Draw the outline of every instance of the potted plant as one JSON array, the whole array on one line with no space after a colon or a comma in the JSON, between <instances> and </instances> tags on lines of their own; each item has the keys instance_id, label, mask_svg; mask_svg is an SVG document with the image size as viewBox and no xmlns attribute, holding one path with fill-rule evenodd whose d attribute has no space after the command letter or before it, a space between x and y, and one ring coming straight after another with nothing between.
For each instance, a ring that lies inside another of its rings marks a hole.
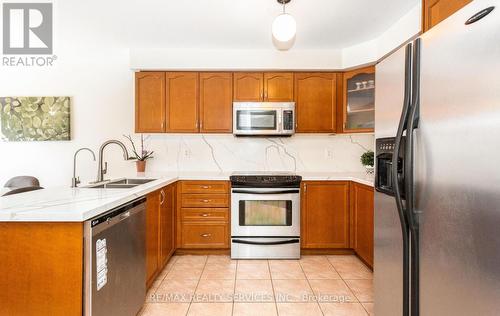
<instances>
[{"instance_id":1,"label":"potted plant","mask_svg":"<svg viewBox=\"0 0 500 316\"><path fill-rule=\"evenodd\" d=\"M137 172L145 172L146 166L146 160L154 157L152 156L154 152L155 151L150 151L144 148L144 144L145 140L149 137L144 137L143 133L142 135L141 133L141 138L140 151L138 152L134 142L130 135L124 135L124 137L128 139L131 144L132 147L133 159L136 159L136 164Z\"/></svg>"},{"instance_id":2,"label":"potted plant","mask_svg":"<svg viewBox=\"0 0 500 316\"><path fill-rule=\"evenodd\" d=\"M374 152L370 150L368 150L361 156L360 160L362 164L366 169L367 174L373 174L374 172Z\"/></svg>"}]
</instances>

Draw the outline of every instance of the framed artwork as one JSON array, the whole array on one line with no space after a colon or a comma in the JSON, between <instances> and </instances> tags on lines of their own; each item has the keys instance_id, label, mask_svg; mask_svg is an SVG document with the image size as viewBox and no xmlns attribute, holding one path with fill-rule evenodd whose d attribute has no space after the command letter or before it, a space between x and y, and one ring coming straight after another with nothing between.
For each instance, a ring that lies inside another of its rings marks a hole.
<instances>
[{"instance_id":1,"label":"framed artwork","mask_svg":"<svg viewBox=\"0 0 500 316\"><path fill-rule=\"evenodd\" d=\"M0 97L0 138L5 141L61 141L70 140L70 97L52 96L44 97Z\"/></svg>"}]
</instances>

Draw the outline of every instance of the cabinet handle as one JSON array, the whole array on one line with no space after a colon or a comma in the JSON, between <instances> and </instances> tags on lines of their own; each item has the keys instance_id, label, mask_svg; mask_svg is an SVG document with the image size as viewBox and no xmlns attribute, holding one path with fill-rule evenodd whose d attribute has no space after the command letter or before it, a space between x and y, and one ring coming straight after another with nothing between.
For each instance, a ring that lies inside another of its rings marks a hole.
<instances>
[{"instance_id":1,"label":"cabinet handle","mask_svg":"<svg viewBox=\"0 0 500 316\"><path fill-rule=\"evenodd\" d=\"M208 217L210 215L206 213L201 214L200 216L204 217Z\"/></svg>"},{"instance_id":2,"label":"cabinet handle","mask_svg":"<svg viewBox=\"0 0 500 316\"><path fill-rule=\"evenodd\" d=\"M210 187L211 186L204 185L200 187L203 189L209 189Z\"/></svg>"},{"instance_id":3,"label":"cabinet handle","mask_svg":"<svg viewBox=\"0 0 500 316\"><path fill-rule=\"evenodd\" d=\"M307 190L307 186L305 183L304 185L304 192L305 194Z\"/></svg>"},{"instance_id":4,"label":"cabinet handle","mask_svg":"<svg viewBox=\"0 0 500 316\"><path fill-rule=\"evenodd\" d=\"M164 205L163 204L165 201L165 194L163 190L160 191L161 198L160 205Z\"/></svg>"},{"instance_id":5,"label":"cabinet handle","mask_svg":"<svg viewBox=\"0 0 500 316\"><path fill-rule=\"evenodd\" d=\"M211 201L206 199L205 199L204 198L203 203L207 203Z\"/></svg>"},{"instance_id":6,"label":"cabinet handle","mask_svg":"<svg viewBox=\"0 0 500 316\"><path fill-rule=\"evenodd\" d=\"M206 238L211 237L211 234L207 233L203 233L205 234L201 234L200 236Z\"/></svg>"}]
</instances>

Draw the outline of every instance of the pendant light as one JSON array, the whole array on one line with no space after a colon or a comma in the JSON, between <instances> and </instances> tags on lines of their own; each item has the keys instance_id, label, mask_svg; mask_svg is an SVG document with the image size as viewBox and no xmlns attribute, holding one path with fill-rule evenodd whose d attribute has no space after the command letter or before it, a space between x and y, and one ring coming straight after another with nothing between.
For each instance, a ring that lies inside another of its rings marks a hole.
<instances>
[{"instance_id":1,"label":"pendant light","mask_svg":"<svg viewBox=\"0 0 500 316\"><path fill-rule=\"evenodd\" d=\"M294 17L289 14L285 12L285 5L292 0L277 0L283 7L283 12L275 18L272 24L272 31L273 39L278 42L283 43L293 42L296 34L296 22Z\"/></svg>"}]
</instances>

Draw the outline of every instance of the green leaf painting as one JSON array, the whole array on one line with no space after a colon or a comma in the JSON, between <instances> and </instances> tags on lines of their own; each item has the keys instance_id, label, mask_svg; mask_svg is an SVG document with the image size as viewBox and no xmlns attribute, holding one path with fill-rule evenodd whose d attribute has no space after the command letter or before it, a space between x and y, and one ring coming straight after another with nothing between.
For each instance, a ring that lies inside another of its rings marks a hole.
<instances>
[{"instance_id":1,"label":"green leaf painting","mask_svg":"<svg viewBox=\"0 0 500 316\"><path fill-rule=\"evenodd\" d=\"M0 138L5 141L57 141L70 140L70 97L0 97Z\"/></svg>"}]
</instances>

